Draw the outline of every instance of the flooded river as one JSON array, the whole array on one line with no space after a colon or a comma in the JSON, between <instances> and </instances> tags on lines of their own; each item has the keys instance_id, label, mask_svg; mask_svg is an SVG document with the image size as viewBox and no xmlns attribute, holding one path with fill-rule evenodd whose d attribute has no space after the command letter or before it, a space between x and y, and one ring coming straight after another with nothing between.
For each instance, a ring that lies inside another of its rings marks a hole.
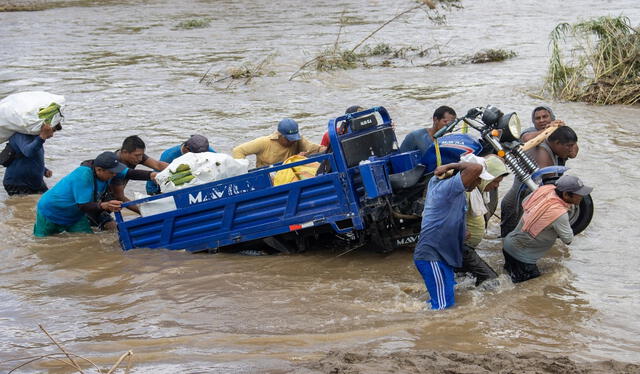
<instances>
[{"instance_id":1,"label":"flooded river","mask_svg":"<svg viewBox=\"0 0 640 374\"><path fill-rule=\"evenodd\" d=\"M297 255L252 257L227 254L210 255L145 249L122 252L115 234L65 235L36 240L31 235L37 197L0 197L0 361L57 352L37 324L41 324L69 350L104 367L112 365L121 353L133 350L135 373L214 372L294 372L332 350L386 354L397 352L452 351L476 354L501 351L567 355L579 362L612 359L640 364L639 241L640 206L636 190L640 180L639 108L550 102L556 113L578 132L581 152L568 166L594 188L595 215L591 226L568 247L558 244L540 264L543 277L515 286L503 277L497 290L475 290L472 279L462 279L457 292L457 308L437 313L426 309L427 293L408 250L385 255L357 251L337 258L338 251L314 251ZM85 160L104 150L116 150L127 135L138 134L147 142L147 153L155 157L195 132L208 136L216 151L229 153L236 144L270 132L283 116L297 119L305 136L319 142L328 119L342 113L349 105L385 106L397 124L398 137L430 122L434 108L447 103L461 114L471 107L492 103L506 111L517 111L527 125L532 107L543 103L529 94L539 92L548 63L548 34L557 23L604 15L627 15L635 26L640 22L640 5L634 0L534 1L487 0L463 1L464 8L447 14L447 25L433 25L421 11L413 13L379 31L369 42L424 49L437 44L444 55L461 57L485 48L505 48L519 55L502 63L424 67L436 56L392 61L393 65L314 74L288 81L298 67L335 42L342 13L354 22L341 31L340 41L351 47L392 16L414 5L410 2L358 1L157 1L92 2L34 12L0 13L0 97L19 91L43 89L67 96L67 127L46 143L46 160L54 174L50 186ZM248 82L227 80L209 85L198 83L207 70L221 78L247 61L256 64L270 56L266 75ZM495 221L479 253L498 270L503 263ZM177 27L182 21L208 18L208 27L189 29ZM143 190L143 183L131 182L127 194ZM20 370L42 372L48 366L31 366ZM7 372L15 364L3 362L0 371Z\"/></svg>"}]
</instances>

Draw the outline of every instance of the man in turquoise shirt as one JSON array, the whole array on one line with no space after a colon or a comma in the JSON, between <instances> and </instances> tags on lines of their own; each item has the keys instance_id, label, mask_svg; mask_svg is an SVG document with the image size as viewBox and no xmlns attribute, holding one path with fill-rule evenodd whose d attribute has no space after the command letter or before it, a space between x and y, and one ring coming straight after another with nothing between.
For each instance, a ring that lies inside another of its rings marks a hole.
<instances>
[{"instance_id":1,"label":"man in turquoise shirt","mask_svg":"<svg viewBox=\"0 0 640 374\"><path fill-rule=\"evenodd\" d=\"M114 152L103 152L93 161L93 167L81 166L77 168L58 182L54 187L44 193L37 205L37 214L34 229L34 235L38 237L44 237L64 232L72 232L93 233L86 214L99 214L104 211L114 212L120 210L122 202L117 200L100 201L100 198L105 191L110 180L117 175L124 174L127 169L118 159Z\"/></svg>"}]
</instances>

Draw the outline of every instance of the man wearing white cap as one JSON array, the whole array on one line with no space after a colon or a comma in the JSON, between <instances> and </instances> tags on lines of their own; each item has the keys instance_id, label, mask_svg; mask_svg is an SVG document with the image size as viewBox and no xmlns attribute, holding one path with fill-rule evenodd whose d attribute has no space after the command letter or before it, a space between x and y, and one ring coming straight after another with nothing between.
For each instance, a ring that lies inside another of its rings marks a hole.
<instances>
[{"instance_id":1,"label":"man wearing white cap","mask_svg":"<svg viewBox=\"0 0 640 374\"><path fill-rule=\"evenodd\" d=\"M477 157L470 157L467 162L452 163L440 166L434 171L434 176L429 183L422 217L421 230L414 254L414 262L424 280L430 295L431 308L436 310L448 308L454 306L454 268L462 267L463 251L463 243L465 236L466 191L472 191L484 180L492 180L496 178L487 171L483 158Z\"/></svg>"},{"instance_id":2,"label":"man wearing white cap","mask_svg":"<svg viewBox=\"0 0 640 374\"><path fill-rule=\"evenodd\" d=\"M540 276L539 270L536 263L553 245L558 237L566 244L570 244L573 239L573 232L570 225L568 211L571 204L579 205L583 197L592 192L593 188L587 186L577 177L570 175L563 175L556 181L555 185L544 185L532 193L523 203L524 213L515 230L508 234L504 240L503 247L503 253L505 260L504 267L514 283L522 282Z\"/></svg>"},{"instance_id":3,"label":"man wearing white cap","mask_svg":"<svg viewBox=\"0 0 640 374\"><path fill-rule=\"evenodd\" d=\"M489 155L484 158L488 173L493 176L494 180L482 180L481 184L475 189L467 194L467 200L466 227L467 233L464 244L463 251L463 264L462 268L456 269L457 272L470 273L476 278L476 287L487 280L497 278L498 274L476 253L475 249L484 238L486 223L485 215L489 212L485 195L497 189L504 177L509 174L506 166L503 160L499 157L495 155ZM477 157L472 155L462 157L463 161L468 157Z\"/></svg>"}]
</instances>

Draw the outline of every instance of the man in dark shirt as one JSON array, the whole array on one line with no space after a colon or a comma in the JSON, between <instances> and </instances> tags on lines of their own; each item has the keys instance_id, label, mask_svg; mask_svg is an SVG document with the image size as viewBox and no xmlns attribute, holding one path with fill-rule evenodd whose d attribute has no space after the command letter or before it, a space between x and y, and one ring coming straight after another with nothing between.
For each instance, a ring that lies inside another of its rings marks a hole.
<instances>
[{"instance_id":1,"label":"man in dark shirt","mask_svg":"<svg viewBox=\"0 0 640 374\"><path fill-rule=\"evenodd\" d=\"M146 145L142 139L136 135L126 137L121 148L115 152L118 157L119 161L123 163L128 169L135 169L137 165L141 164L155 170L161 171L167 167L168 163L151 158L145 154ZM109 182L109 191L111 196L108 197L109 200L114 199L125 202L130 201L125 195L124 190L130 178L123 176L116 176ZM131 206L127 208L139 214L138 206Z\"/></svg>"},{"instance_id":2,"label":"man in dark shirt","mask_svg":"<svg viewBox=\"0 0 640 374\"><path fill-rule=\"evenodd\" d=\"M456 119L456 112L451 108L447 106L441 106L435 110L432 120L432 127L418 129L411 132L405 137L400 147L400 152L407 152L415 150L420 150L423 155L433 143L433 137L436 132L449 124Z\"/></svg>"},{"instance_id":3,"label":"man in dark shirt","mask_svg":"<svg viewBox=\"0 0 640 374\"><path fill-rule=\"evenodd\" d=\"M57 130L61 129L60 123L43 123L39 135L31 135L19 133L14 133L9 139L8 145L15 151L15 159L7 166L2 184L9 195L34 194L41 194L49 190L43 178L52 176L52 172L45 167L44 156L44 144L46 140L52 137Z\"/></svg>"}]
</instances>

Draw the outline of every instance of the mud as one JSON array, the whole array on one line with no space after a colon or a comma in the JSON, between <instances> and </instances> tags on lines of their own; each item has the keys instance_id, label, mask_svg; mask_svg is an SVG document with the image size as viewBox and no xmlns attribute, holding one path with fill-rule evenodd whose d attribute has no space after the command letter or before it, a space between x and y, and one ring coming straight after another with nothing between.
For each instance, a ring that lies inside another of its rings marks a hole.
<instances>
[{"instance_id":1,"label":"mud","mask_svg":"<svg viewBox=\"0 0 640 374\"><path fill-rule=\"evenodd\" d=\"M593 362L577 362L566 356L549 356L539 353L521 353L495 352L483 354L473 354L453 352L439 352L431 351L422 353L398 352L387 355L378 355L371 353L363 354L348 352L330 352L317 363L307 366L308 370L324 373L338 374L381 373L431 373L454 374L498 373L557 374L640 373L640 365L630 364L612 360Z\"/></svg>"}]
</instances>

